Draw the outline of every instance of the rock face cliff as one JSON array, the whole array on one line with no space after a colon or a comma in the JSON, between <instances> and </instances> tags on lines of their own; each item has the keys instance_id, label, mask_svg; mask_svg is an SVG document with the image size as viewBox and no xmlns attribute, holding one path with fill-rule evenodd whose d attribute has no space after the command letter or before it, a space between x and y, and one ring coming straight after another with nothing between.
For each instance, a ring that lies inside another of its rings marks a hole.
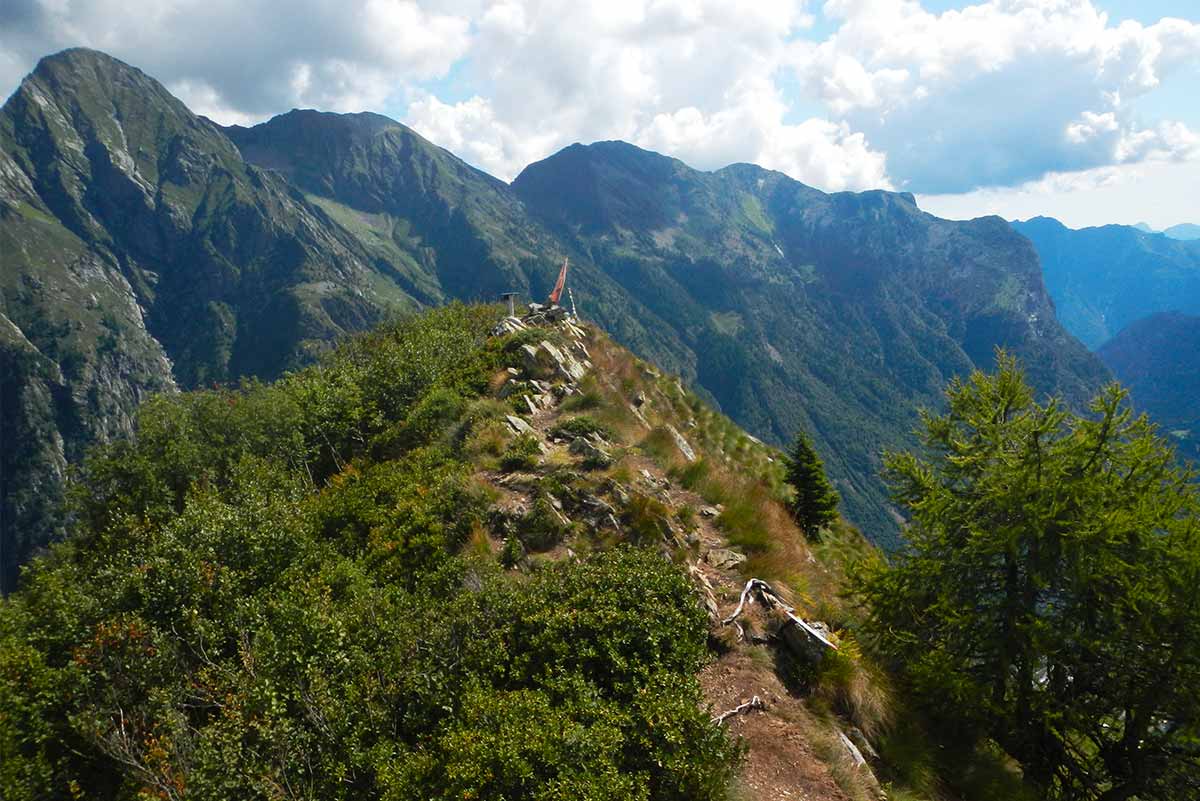
<instances>
[{"instance_id":1,"label":"rock face cliff","mask_svg":"<svg viewBox=\"0 0 1200 801\"><path fill-rule=\"evenodd\" d=\"M253 376L268 378L311 359L342 333L366 328L391 312L456 299L492 299L506 289L542 299L567 256L578 310L642 356L680 374L698 391L761 438L782 445L800 426L810 430L844 498L844 512L880 541L894 541L898 528L877 475L880 449L909 445L918 406L936 404L944 381L990 362L996 345L1020 355L1039 389L1079 401L1108 376L1103 367L1058 325L1032 247L998 218L952 223L923 214L908 195L879 192L826 194L750 164L706 172L620 142L574 146L530 167L510 186L476 170L406 127L380 116L292 112L253 128L222 128L192 113L152 78L103 54L75 49L45 59L0 111L0 372L4 445L0 493L2 586L11 587L17 564L63 525L56 511L64 472L89 443L125 433L135 405L148 394Z\"/></svg>"},{"instance_id":2,"label":"rock face cliff","mask_svg":"<svg viewBox=\"0 0 1200 801\"><path fill-rule=\"evenodd\" d=\"M71 50L43 60L0 111L0 291L3 297L0 366L5 404L0 487L4 567L0 587L11 587L16 563L61 525L56 510L64 466L78 458L85 444L128 431L131 410L149 393L232 380L244 375L270 376L307 360L337 334L373 324L389 304L414 304L397 284L381 279L356 241L279 177L246 164L233 144L213 124L193 114L151 77L93 50Z\"/></svg>"}]
</instances>

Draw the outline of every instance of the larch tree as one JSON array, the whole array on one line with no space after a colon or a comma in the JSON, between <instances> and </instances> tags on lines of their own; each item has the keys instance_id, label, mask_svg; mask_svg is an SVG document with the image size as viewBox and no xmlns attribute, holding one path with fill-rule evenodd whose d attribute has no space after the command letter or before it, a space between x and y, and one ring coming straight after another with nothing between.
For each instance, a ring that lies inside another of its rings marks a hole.
<instances>
[{"instance_id":1,"label":"larch tree","mask_svg":"<svg viewBox=\"0 0 1200 801\"><path fill-rule=\"evenodd\" d=\"M947 412L923 417L924 452L889 455L885 470L897 501L911 516L904 550L861 571L856 588L868 613L867 638L894 666L929 713L947 731L994 741L1020 762L1026 779L1046 798L1113 801L1200 798L1200 499L1192 470L1178 465L1173 451L1144 417L1134 417L1119 386L1109 386L1092 402L1089 415L1074 415L1054 400L1039 405L1014 359L1000 352L997 372L955 381L947 391Z\"/></svg>"}]
</instances>

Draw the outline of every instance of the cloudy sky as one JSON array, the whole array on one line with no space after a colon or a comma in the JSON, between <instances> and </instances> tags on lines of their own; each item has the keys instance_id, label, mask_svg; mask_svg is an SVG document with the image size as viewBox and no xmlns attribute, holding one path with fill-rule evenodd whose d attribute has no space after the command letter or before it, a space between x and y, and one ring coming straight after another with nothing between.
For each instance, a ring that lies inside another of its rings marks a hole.
<instances>
[{"instance_id":1,"label":"cloudy sky","mask_svg":"<svg viewBox=\"0 0 1200 801\"><path fill-rule=\"evenodd\" d=\"M621 138L707 169L750 160L826 190L884 187L917 193L924 208L951 218L998 212L1009 218L1049 213L1075 226L1144 220L1159 228L1200 217L1200 4L1193 0L720 0L286 0L0 0L0 96L7 96L42 55L77 44L102 49L155 75L194 109L223 122L253 123L294 107L385 112L502 179L571 142Z\"/></svg>"}]
</instances>

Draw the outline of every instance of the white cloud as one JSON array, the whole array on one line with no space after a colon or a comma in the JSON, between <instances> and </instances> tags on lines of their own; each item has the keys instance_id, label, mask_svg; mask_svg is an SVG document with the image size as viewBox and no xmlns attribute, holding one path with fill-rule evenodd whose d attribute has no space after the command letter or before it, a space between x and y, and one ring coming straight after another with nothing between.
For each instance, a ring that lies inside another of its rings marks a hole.
<instances>
[{"instance_id":1,"label":"white cloud","mask_svg":"<svg viewBox=\"0 0 1200 801\"><path fill-rule=\"evenodd\" d=\"M787 108L771 86L763 85L742 92L736 104L709 114L693 106L686 107L669 114L661 113L639 131L636 141L647 148L679 156L692 163L713 166L721 166L740 161L751 161L769 169L775 169L830 191L867 188L889 188L885 155L871 150L863 135L852 131L846 124L815 118L792 124L784 122Z\"/></svg>"},{"instance_id":2,"label":"white cloud","mask_svg":"<svg viewBox=\"0 0 1200 801\"><path fill-rule=\"evenodd\" d=\"M1067 173L1053 172L1039 179L1013 187L987 188L959 194L918 196L919 206L935 215L951 219L966 219L995 213L1007 219L1025 219L1039 215L1054 216L1073 228L1117 223L1132 224L1145 221L1158 230L1183 222L1200 222L1195 203L1195 189L1200 183L1200 158L1186 162L1154 160Z\"/></svg>"},{"instance_id":3,"label":"white cloud","mask_svg":"<svg viewBox=\"0 0 1200 801\"><path fill-rule=\"evenodd\" d=\"M1192 160L1200 147L1196 132L1178 119L1143 119L1139 100L1200 59L1200 24L1170 18L1151 25L1110 20L1092 0L985 0L940 14L926 12L918 0L762 0L755 3L697 0L296 0L285 7L275 0L0 0L0 87L13 86L41 55L69 45L96 46L147 70L197 110L224 122L251 122L294 107L390 112L468 160L504 178L570 142L620 138L673 155L704 169L750 160L827 190L889 186L944 194L991 186L1022 186L1049 174L1068 175L1110 166ZM816 13L836 29L822 41L811 38Z\"/></svg>"},{"instance_id":4,"label":"white cloud","mask_svg":"<svg viewBox=\"0 0 1200 801\"><path fill-rule=\"evenodd\" d=\"M885 158L846 124L822 119L788 122L789 106L776 81L792 36L812 24L803 0L768 0L750 5L719 0L683 1L568 2L564 0L510 0L492 5L478 17L468 71L486 93L452 105L422 96L409 109L406 122L453 149L501 177L510 178L528 163L572 142L617 138L662 151L704 169L739 161L755 161L826 189L863 188L886 185Z\"/></svg>"},{"instance_id":5,"label":"white cloud","mask_svg":"<svg viewBox=\"0 0 1200 801\"><path fill-rule=\"evenodd\" d=\"M342 111L380 109L388 99L418 82L439 77L468 51L469 19L460 15L432 10L410 0L293 0L286 4L265 0L6 0L0 7L0 84L12 88L39 57L66 47L83 46L100 49L140 67L222 122L261 119L296 106Z\"/></svg>"},{"instance_id":6,"label":"white cloud","mask_svg":"<svg viewBox=\"0 0 1200 801\"><path fill-rule=\"evenodd\" d=\"M1200 61L1200 24L1169 18L1149 27L1130 21L1114 24L1088 0L992 0L938 15L927 12L915 0L827 0L822 11L841 25L826 42L797 42L790 57L804 86L854 129L864 132L875 146L886 152L893 177L919 191L965 191L981 185L1008 185L1036 178L1051 170L1079 170L1152 158L1187 159L1195 146L1195 136L1180 123L1143 124L1129 102L1159 86L1163 78L1187 63Z\"/></svg>"}]
</instances>

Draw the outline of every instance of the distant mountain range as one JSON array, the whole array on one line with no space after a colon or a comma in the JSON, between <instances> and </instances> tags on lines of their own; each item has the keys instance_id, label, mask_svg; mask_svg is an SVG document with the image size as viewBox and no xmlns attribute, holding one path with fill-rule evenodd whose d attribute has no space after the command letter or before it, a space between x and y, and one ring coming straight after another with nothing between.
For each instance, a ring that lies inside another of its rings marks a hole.
<instances>
[{"instance_id":1,"label":"distant mountain range","mask_svg":"<svg viewBox=\"0 0 1200 801\"><path fill-rule=\"evenodd\" d=\"M781 445L801 426L814 433L844 496L847 513L881 539L891 540L897 529L877 476L880 450L908 445L917 405L935 405L947 379L989 362L998 343L1022 352L1040 385L1080 398L1103 379L1104 371L1055 324L1032 250L998 219L952 224L919 212L911 196L879 192L828 195L754 165L735 165L711 174L619 141L574 146L525 169L509 187L467 166L398 123L375 116L292 112L250 129L225 129L248 161L285 176L383 258L402 229L411 248L427 253L441 297L492 298L509 287L540 297L549 289L558 259L568 254L576 268L571 280L582 312L644 357L680 374L736 420L767 440Z\"/></svg>"},{"instance_id":2,"label":"distant mountain range","mask_svg":"<svg viewBox=\"0 0 1200 801\"><path fill-rule=\"evenodd\" d=\"M1187 223L1169 227L1162 232L1167 236L1179 240L1190 241L1200 239L1200 225Z\"/></svg>"},{"instance_id":3,"label":"distant mountain range","mask_svg":"<svg viewBox=\"0 0 1200 801\"><path fill-rule=\"evenodd\" d=\"M1093 351L1133 322L1161 311L1200 313L1200 241L1181 241L1162 234L1147 233L1133 226L1112 225L1074 230L1051 218L1039 217L1012 225L1033 243L1042 262L1045 284L1052 297L1061 323Z\"/></svg>"},{"instance_id":4,"label":"distant mountain range","mask_svg":"<svg viewBox=\"0 0 1200 801\"><path fill-rule=\"evenodd\" d=\"M1172 226L1161 231L1157 231L1146 223L1142 222L1131 226L1138 230L1147 233L1161 233L1171 238L1186 241L1200 239L1200 225L1192 224L1188 223Z\"/></svg>"},{"instance_id":5,"label":"distant mountain range","mask_svg":"<svg viewBox=\"0 0 1200 801\"><path fill-rule=\"evenodd\" d=\"M1200 241L1187 241L1177 233L1188 226L1176 226L1177 238L1150 231L1148 226L1108 226L1073 230L1050 218L1037 218L1013 225L1034 243L1042 262L1046 282L1064 326L1095 351L1118 379L1129 388L1135 408L1149 413L1175 441L1183 458L1200 459L1200 340L1197 336L1200 310Z\"/></svg>"},{"instance_id":6,"label":"distant mountain range","mask_svg":"<svg viewBox=\"0 0 1200 801\"><path fill-rule=\"evenodd\" d=\"M1110 376L1105 367L1058 324L1033 246L998 217L950 223L919 211L911 195L879 192L825 194L774 172L744 163L709 173L621 142L574 145L526 169L511 185L495 179L385 117L294 111L252 128L224 128L196 115L141 71L94 51L72 50L44 59L0 111L0 522L0 586L11 588L17 565L67 524L57 510L65 475L90 443L127 433L135 405L151 393L276 374L308 361L336 338L399 312L455 299L494 300L502 290L543 298L566 255L578 309L636 352L681 376L740 423L772 443L784 444L799 427L811 432L844 499L844 511L879 542L894 542L899 528L878 475L881 449L910 446L918 407L936 405L946 380L992 362L994 347L1005 346L1021 357L1038 389L1081 402Z\"/></svg>"},{"instance_id":7,"label":"distant mountain range","mask_svg":"<svg viewBox=\"0 0 1200 801\"><path fill-rule=\"evenodd\" d=\"M1200 316L1177 313L1158 313L1133 323L1099 349L1098 355L1129 390L1137 408L1148 412L1178 444L1185 457L1200 460Z\"/></svg>"}]
</instances>

